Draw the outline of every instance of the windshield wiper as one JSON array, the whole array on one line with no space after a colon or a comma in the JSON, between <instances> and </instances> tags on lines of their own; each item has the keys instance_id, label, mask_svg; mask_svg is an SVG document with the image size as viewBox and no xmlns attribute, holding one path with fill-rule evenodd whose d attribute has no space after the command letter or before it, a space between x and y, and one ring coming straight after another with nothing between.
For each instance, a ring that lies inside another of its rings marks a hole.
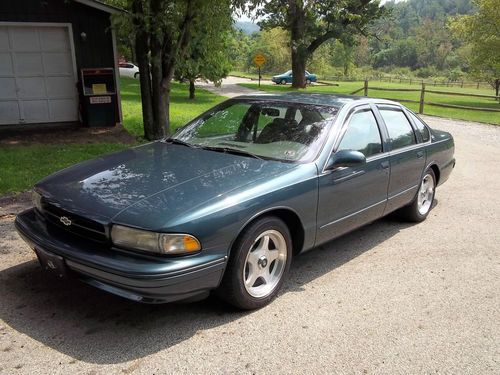
<instances>
[{"instance_id":1,"label":"windshield wiper","mask_svg":"<svg viewBox=\"0 0 500 375\"><path fill-rule=\"evenodd\" d=\"M202 149L210 150L212 151L221 152L238 155L245 156L247 156L261 160L264 160L264 158L257 155L244 150L229 148L225 147L205 146L201 146Z\"/></svg>"},{"instance_id":2,"label":"windshield wiper","mask_svg":"<svg viewBox=\"0 0 500 375\"><path fill-rule=\"evenodd\" d=\"M196 147L196 146L178 139L174 138L168 138L164 139L164 142L168 143L181 145L193 148Z\"/></svg>"}]
</instances>

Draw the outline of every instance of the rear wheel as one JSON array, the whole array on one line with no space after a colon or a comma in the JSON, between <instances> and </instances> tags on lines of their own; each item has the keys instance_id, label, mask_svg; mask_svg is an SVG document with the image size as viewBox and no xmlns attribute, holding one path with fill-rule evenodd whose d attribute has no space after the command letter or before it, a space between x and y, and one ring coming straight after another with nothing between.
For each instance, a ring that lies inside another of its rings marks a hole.
<instances>
[{"instance_id":1,"label":"rear wheel","mask_svg":"<svg viewBox=\"0 0 500 375\"><path fill-rule=\"evenodd\" d=\"M284 222L275 217L266 217L258 220L245 229L235 244L230 255L229 262L220 287L217 291L218 296L227 302L241 309L256 309L265 306L277 295L289 270L292 256L292 246L290 233Z\"/></svg>"},{"instance_id":2,"label":"rear wheel","mask_svg":"<svg viewBox=\"0 0 500 375\"><path fill-rule=\"evenodd\" d=\"M400 213L403 218L409 221L416 222L420 222L426 219L432 207L435 195L436 182L436 178L433 170L430 168L424 173L416 196L411 204L401 209Z\"/></svg>"},{"instance_id":3,"label":"rear wheel","mask_svg":"<svg viewBox=\"0 0 500 375\"><path fill-rule=\"evenodd\" d=\"M281 79L281 84L286 85L286 83L287 83L285 79L283 79L282 81Z\"/></svg>"},{"instance_id":4,"label":"rear wheel","mask_svg":"<svg viewBox=\"0 0 500 375\"><path fill-rule=\"evenodd\" d=\"M137 79L139 78L139 74L141 73L138 72L134 74L134 78Z\"/></svg>"},{"instance_id":5,"label":"rear wheel","mask_svg":"<svg viewBox=\"0 0 500 375\"><path fill-rule=\"evenodd\" d=\"M311 84L311 80L310 79L306 79L306 85L310 85Z\"/></svg>"}]
</instances>

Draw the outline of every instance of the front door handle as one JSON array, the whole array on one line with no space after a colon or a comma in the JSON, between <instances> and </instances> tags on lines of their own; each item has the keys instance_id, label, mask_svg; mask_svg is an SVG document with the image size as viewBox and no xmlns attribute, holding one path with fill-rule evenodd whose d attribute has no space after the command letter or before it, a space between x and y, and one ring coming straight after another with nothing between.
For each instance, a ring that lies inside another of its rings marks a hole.
<instances>
[{"instance_id":1,"label":"front door handle","mask_svg":"<svg viewBox=\"0 0 500 375\"><path fill-rule=\"evenodd\" d=\"M418 151L416 154L416 155L418 159L423 158L424 154L424 151Z\"/></svg>"},{"instance_id":2,"label":"front door handle","mask_svg":"<svg viewBox=\"0 0 500 375\"><path fill-rule=\"evenodd\" d=\"M381 165L382 169L386 169L389 168L390 164L389 161L385 160L387 161L382 161L380 165Z\"/></svg>"}]
</instances>

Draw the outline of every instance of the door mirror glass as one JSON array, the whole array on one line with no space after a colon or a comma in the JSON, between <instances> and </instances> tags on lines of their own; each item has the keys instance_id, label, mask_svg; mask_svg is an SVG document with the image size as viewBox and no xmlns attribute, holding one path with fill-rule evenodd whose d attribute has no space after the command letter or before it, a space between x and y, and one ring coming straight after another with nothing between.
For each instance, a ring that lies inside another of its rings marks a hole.
<instances>
[{"instance_id":1,"label":"door mirror glass","mask_svg":"<svg viewBox=\"0 0 500 375\"><path fill-rule=\"evenodd\" d=\"M362 152L351 150L342 150L331 155L329 160L325 169L328 170L333 170L337 168L344 167L354 167L362 165L366 163L366 158Z\"/></svg>"}]
</instances>

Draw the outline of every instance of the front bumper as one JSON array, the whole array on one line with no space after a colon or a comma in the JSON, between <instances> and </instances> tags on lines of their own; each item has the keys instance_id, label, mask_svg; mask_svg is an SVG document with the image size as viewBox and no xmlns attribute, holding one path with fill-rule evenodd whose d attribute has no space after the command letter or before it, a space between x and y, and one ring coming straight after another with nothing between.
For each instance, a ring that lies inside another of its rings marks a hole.
<instances>
[{"instance_id":1,"label":"front bumper","mask_svg":"<svg viewBox=\"0 0 500 375\"><path fill-rule=\"evenodd\" d=\"M35 251L61 258L70 275L74 275L83 281L102 290L136 301L146 303L161 303L194 298L205 294L219 285L226 265L227 257L219 254L207 254L201 253L191 256L171 258L134 254L103 247L84 239L77 239L46 223L32 208L23 212L16 217L15 224L17 230L20 235L30 246Z\"/></svg>"}]
</instances>

